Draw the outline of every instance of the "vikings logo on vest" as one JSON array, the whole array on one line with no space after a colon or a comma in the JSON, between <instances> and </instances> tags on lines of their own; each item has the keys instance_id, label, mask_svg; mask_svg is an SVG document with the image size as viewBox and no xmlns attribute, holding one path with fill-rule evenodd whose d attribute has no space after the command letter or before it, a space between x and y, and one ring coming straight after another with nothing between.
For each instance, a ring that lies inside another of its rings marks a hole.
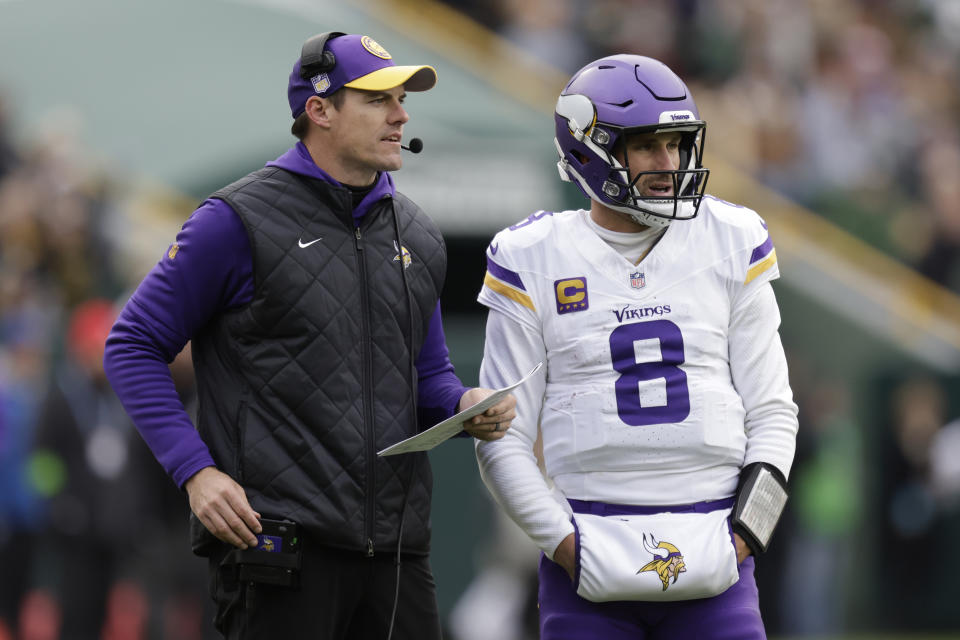
<instances>
[{"instance_id":1,"label":"vikings logo on vest","mask_svg":"<svg viewBox=\"0 0 960 640\"><path fill-rule=\"evenodd\" d=\"M557 313L561 315L572 312L583 311L589 308L587 286L585 277L582 276L573 278L558 280L554 283L557 309Z\"/></svg>"},{"instance_id":2,"label":"vikings logo on vest","mask_svg":"<svg viewBox=\"0 0 960 640\"><path fill-rule=\"evenodd\" d=\"M398 247L397 243L398 242L394 241L395 250L397 250L398 254L394 256L393 261L400 262L400 256L402 253L403 259L403 265L404 269L409 268L412 262L412 258L409 250L405 247Z\"/></svg>"},{"instance_id":3,"label":"vikings logo on vest","mask_svg":"<svg viewBox=\"0 0 960 640\"><path fill-rule=\"evenodd\" d=\"M645 274L642 272L635 272L630 275L630 283L633 288L638 289L645 287Z\"/></svg>"},{"instance_id":4,"label":"vikings logo on vest","mask_svg":"<svg viewBox=\"0 0 960 640\"><path fill-rule=\"evenodd\" d=\"M392 57L381 45L368 36L363 36L361 40L362 46L369 52L374 55L383 59L391 59Z\"/></svg>"},{"instance_id":5,"label":"vikings logo on vest","mask_svg":"<svg viewBox=\"0 0 960 640\"><path fill-rule=\"evenodd\" d=\"M311 78L311 82L317 94L322 94L330 88L331 84L328 74L323 73Z\"/></svg>"},{"instance_id":6,"label":"vikings logo on vest","mask_svg":"<svg viewBox=\"0 0 960 640\"><path fill-rule=\"evenodd\" d=\"M646 551L654 555L654 560L643 566L637 573L652 571L657 573L663 585L662 590L668 590L670 576L675 584L680 573L687 572L682 554L676 546L665 541L657 542L654 536L650 533L650 542L647 541L647 533L643 533L643 545Z\"/></svg>"}]
</instances>

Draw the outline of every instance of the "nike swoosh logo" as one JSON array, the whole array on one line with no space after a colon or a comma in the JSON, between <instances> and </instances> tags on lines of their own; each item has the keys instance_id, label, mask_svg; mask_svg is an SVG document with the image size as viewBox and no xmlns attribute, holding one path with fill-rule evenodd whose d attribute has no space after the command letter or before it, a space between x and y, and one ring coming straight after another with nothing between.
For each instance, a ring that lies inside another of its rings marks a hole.
<instances>
[{"instance_id":1,"label":"nike swoosh logo","mask_svg":"<svg viewBox=\"0 0 960 640\"><path fill-rule=\"evenodd\" d=\"M492 255L496 254L499 248L498 243L495 243L490 245L490 251Z\"/></svg>"},{"instance_id":2,"label":"nike swoosh logo","mask_svg":"<svg viewBox=\"0 0 960 640\"><path fill-rule=\"evenodd\" d=\"M317 242L321 241L322 237L316 239L306 243L304 243L302 239L298 239L298 244L300 248L306 248Z\"/></svg>"}]
</instances>

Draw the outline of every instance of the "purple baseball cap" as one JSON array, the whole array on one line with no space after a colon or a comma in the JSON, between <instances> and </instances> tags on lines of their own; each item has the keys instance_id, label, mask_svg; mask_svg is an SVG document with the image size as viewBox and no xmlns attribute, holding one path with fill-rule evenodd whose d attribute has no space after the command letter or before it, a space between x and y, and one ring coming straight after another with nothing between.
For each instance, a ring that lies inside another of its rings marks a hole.
<instances>
[{"instance_id":1,"label":"purple baseball cap","mask_svg":"<svg viewBox=\"0 0 960 640\"><path fill-rule=\"evenodd\" d=\"M347 34L328 39L323 49L334 54L336 62L332 69L307 79L300 76L301 60L297 60L289 77L288 90L288 101L294 119L305 111L305 104L311 96L329 96L344 86L360 90L383 91L402 85L408 91L427 91L436 84L437 76L434 68L426 65L416 66L397 66L388 52L368 35Z\"/></svg>"}]
</instances>

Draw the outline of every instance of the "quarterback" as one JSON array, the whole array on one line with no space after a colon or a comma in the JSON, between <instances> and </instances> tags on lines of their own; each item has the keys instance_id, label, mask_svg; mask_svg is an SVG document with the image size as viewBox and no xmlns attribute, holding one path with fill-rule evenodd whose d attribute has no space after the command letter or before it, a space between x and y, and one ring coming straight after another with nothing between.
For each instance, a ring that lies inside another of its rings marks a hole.
<instances>
[{"instance_id":1,"label":"quarterback","mask_svg":"<svg viewBox=\"0 0 960 640\"><path fill-rule=\"evenodd\" d=\"M555 117L560 176L577 184L590 201L590 210L540 211L497 234L487 250L487 274L478 300L489 308L481 385L501 388L543 361L540 373L517 391L517 418L503 439L476 444L482 478L498 503L544 553L538 570L541 638L765 638L754 574L754 558L765 551L787 499L787 479L794 455L798 421L779 333L780 315L771 282L779 276L776 253L765 222L755 211L705 195L708 171L702 164L706 126L684 82L659 61L635 55L614 55L589 64L575 74L558 98ZM533 452L538 437L542 438L543 467Z\"/></svg>"}]
</instances>

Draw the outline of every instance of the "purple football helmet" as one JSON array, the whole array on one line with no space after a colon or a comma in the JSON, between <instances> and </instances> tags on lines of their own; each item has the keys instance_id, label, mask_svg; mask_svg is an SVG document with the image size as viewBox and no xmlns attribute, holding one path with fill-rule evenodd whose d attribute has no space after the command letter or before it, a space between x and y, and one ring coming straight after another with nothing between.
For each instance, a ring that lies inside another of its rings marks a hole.
<instances>
[{"instance_id":1,"label":"purple football helmet","mask_svg":"<svg viewBox=\"0 0 960 640\"><path fill-rule=\"evenodd\" d=\"M634 55L614 55L597 60L585 66L574 75L559 97L555 111L556 135L555 142L560 159L558 163L561 179L576 183L587 197L615 210L631 215L638 223L648 226L665 226L674 220L689 220L697 215L709 173L702 165L702 160L706 123L702 120L690 92L681 79L662 63L651 58ZM681 132L679 170L641 172L631 181L627 154L622 152L623 164L613 155L617 145L630 134L668 131ZM641 176L666 173L673 179L673 196L657 197L641 194L636 186Z\"/></svg>"}]
</instances>

